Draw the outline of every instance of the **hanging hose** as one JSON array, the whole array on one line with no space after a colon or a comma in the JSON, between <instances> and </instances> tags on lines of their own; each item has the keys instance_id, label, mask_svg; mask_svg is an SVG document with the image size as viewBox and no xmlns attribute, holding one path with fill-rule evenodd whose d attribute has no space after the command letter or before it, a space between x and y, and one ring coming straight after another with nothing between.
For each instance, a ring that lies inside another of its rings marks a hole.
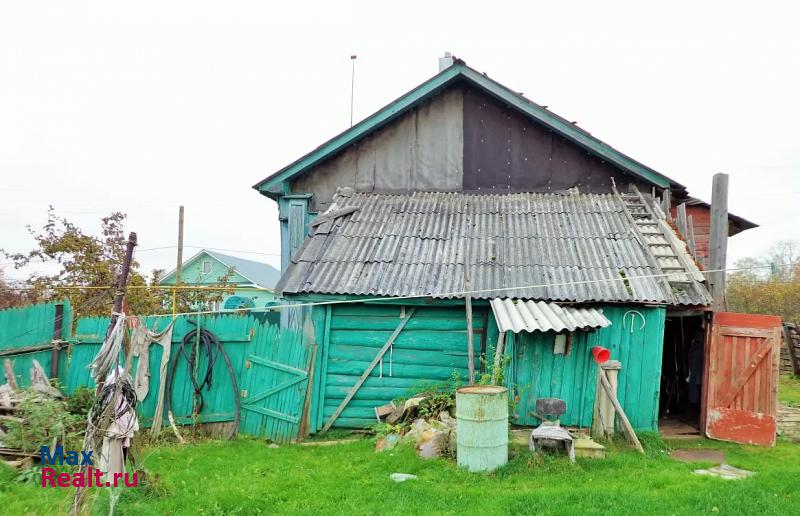
<instances>
[{"instance_id":1,"label":"hanging hose","mask_svg":"<svg viewBox=\"0 0 800 516\"><path fill-rule=\"evenodd\" d=\"M174 377L179 357L183 356L187 363L187 371L193 385L194 401L194 414L199 415L205 404L203 394L203 389L210 390L212 386L213 367L221 356L228 370L232 386L235 410L234 414L233 425L226 438L230 439L234 437L238 430L240 419L240 403L235 371L229 357L222 344L213 333L205 329L194 329L186 334L179 345L179 352L174 355L166 380L165 391L165 406L167 413L171 413L172 407L172 389L174 385ZM198 354L207 356L207 366L201 382L194 374L195 365L199 363ZM188 344L191 351L187 353L186 348ZM199 343L199 347L195 347L195 342ZM193 324L197 324L189 320Z\"/></svg>"}]
</instances>

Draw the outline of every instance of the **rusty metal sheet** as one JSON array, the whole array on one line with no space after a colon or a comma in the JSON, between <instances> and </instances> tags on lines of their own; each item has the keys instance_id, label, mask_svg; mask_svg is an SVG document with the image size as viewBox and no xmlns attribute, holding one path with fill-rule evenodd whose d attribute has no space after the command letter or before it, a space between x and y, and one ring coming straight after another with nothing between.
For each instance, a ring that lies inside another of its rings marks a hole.
<instances>
[{"instance_id":1,"label":"rusty metal sheet","mask_svg":"<svg viewBox=\"0 0 800 516\"><path fill-rule=\"evenodd\" d=\"M706 436L715 439L755 445L774 446L776 434L777 390L780 344L782 327L781 318L775 316L719 312L714 314L713 322L706 348L706 369L704 381L704 404L702 425Z\"/></svg>"}]
</instances>

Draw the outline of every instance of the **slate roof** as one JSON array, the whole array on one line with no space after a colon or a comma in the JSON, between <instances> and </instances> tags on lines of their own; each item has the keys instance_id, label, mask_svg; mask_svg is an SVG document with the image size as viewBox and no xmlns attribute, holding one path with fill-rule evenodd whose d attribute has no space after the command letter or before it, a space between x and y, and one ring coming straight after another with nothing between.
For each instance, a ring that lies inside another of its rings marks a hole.
<instances>
[{"instance_id":1,"label":"slate roof","mask_svg":"<svg viewBox=\"0 0 800 516\"><path fill-rule=\"evenodd\" d=\"M711 298L698 273L682 275L684 281L670 283L661 270L651 246L636 229L636 225L621 197L615 194L564 194L524 193L492 195L436 192L398 195L348 192L349 196L338 195L329 210L315 221L310 234L275 288L287 294L315 293L381 296L425 296L437 298L463 297L465 252L468 256L470 289L477 300L502 297L552 301L661 303L671 305L708 305ZM660 234L665 246L672 240ZM648 235L649 242L660 236Z\"/></svg>"}]
</instances>

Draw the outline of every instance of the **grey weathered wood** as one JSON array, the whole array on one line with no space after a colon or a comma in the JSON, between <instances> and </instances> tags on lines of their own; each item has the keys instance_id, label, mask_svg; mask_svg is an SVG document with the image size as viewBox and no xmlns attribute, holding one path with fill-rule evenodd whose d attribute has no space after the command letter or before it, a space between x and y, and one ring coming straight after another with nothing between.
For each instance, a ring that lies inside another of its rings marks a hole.
<instances>
[{"instance_id":1,"label":"grey weathered wood","mask_svg":"<svg viewBox=\"0 0 800 516\"><path fill-rule=\"evenodd\" d=\"M502 358L504 353L505 341L505 333L507 332L500 331L498 337L497 343L495 351L494 362L492 373L491 382L492 385L497 385L498 377L499 377L498 373L502 365Z\"/></svg>"},{"instance_id":2,"label":"grey weathered wood","mask_svg":"<svg viewBox=\"0 0 800 516\"><path fill-rule=\"evenodd\" d=\"M323 427L322 432L329 430L332 425L346 407L363 384L386 352L391 346L414 313L417 308L412 306L408 310L405 317L399 323L389 338L370 363L357 381Z\"/></svg>"},{"instance_id":3,"label":"grey weathered wood","mask_svg":"<svg viewBox=\"0 0 800 516\"><path fill-rule=\"evenodd\" d=\"M17 391L19 389L11 361L8 358L3 361L6 382L13 391Z\"/></svg>"},{"instance_id":4,"label":"grey weathered wood","mask_svg":"<svg viewBox=\"0 0 800 516\"><path fill-rule=\"evenodd\" d=\"M602 438L610 438L613 434L615 430L614 420L615 409L609 398L605 393L601 386L600 376L606 374L613 391L617 393L618 381L618 374L622 364L616 360L610 360L598 366L595 406L591 431L593 437Z\"/></svg>"},{"instance_id":5,"label":"grey weathered wood","mask_svg":"<svg viewBox=\"0 0 800 516\"><path fill-rule=\"evenodd\" d=\"M687 229L688 233L686 237L688 246L693 258L697 261L697 255L695 233L692 215L688 215L687 220Z\"/></svg>"},{"instance_id":6,"label":"grey weathered wood","mask_svg":"<svg viewBox=\"0 0 800 516\"><path fill-rule=\"evenodd\" d=\"M792 337L787 326L783 325L783 329L782 327L784 341L788 349L788 353L791 361L793 370L793 374L800 375L800 357L797 358L796 351Z\"/></svg>"},{"instance_id":7,"label":"grey weathered wood","mask_svg":"<svg viewBox=\"0 0 800 516\"><path fill-rule=\"evenodd\" d=\"M682 203L677 206L677 225L683 239L687 241L688 233L688 226L686 208L686 203Z\"/></svg>"},{"instance_id":8,"label":"grey weathered wood","mask_svg":"<svg viewBox=\"0 0 800 516\"><path fill-rule=\"evenodd\" d=\"M638 451L644 454L644 450L623 409L617 398L616 394L611 385L604 371L600 375L600 381L607 395L614 407L628 439L635 447Z\"/></svg>"},{"instance_id":9,"label":"grey weathered wood","mask_svg":"<svg viewBox=\"0 0 800 516\"><path fill-rule=\"evenodd\" d=\"M725 289L725 274L727 251L728 225L728 190L729 178L727 174L720 173L713 175L709 249L709 271L709 280L713 302L713 308L720 311L725 309L724 295Z\"/></svg>"},{"instance_id":10,"label":"grey weathered wood","mask_svg":"<svg viewBox=\"0 0 800 516\"><path fill-rule=\"evenodd\" d=\"M467 338L468 365L469 379L469 384L474 386L475 380L474 345L473 338L473 316L469 282L468 263L465 263L464 270L465 309L466 311Z\"/></svg>"},{"instance_id":11,"label":"grey weathered wood","mask_svg":"<svg viewBox=\"0 0 800 516\"><path fill-rule=\"evenodd\" d=\"M672 220L671 211L671 192L669 189L665 189L662 194L662 198L661 207L667 220L670 221Z\"/></svg>"}]
</instances>

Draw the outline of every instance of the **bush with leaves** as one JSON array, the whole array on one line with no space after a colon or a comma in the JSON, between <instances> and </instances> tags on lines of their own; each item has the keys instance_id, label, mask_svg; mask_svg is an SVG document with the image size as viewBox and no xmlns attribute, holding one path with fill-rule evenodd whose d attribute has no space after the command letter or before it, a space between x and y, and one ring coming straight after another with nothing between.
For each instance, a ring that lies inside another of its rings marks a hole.
<instances>
[{"instance_id":1,"label":"bush with leaves","mask_svg":"<svg viewBox=\"0 0 800 516\"><path fill-rule=\"evenodd\" d=\"M7 421L7 432L3 439L4 446L19 449L28 452L38 452L43 445L51 446L54 441L70 450L77 450L81 447L86 421L84 416L69 413L67 402L50 398L34 391L27 390L19 404L15 415L18 419Z\"/></svg>"}]
</instances>

